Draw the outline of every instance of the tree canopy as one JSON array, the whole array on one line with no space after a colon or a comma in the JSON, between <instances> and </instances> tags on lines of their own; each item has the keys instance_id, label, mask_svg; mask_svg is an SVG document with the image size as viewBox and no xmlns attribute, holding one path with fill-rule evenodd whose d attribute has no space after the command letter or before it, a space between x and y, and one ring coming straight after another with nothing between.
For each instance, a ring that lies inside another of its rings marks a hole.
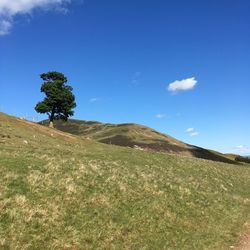
<instances>
[{"instance_id":1,"label":"tree canopy","mask_svg":"<svg viewBox=\"0 0 250 250\"><path fill-rule=\"evenodd\" d=\"M72 92L73 88L67 84L67 79L63 73L53 71L53 72L44 73L40 75L40 76L44 82L41 87L41 92L45 93L46 96L43 101L36 103L35 110L39 113L47 113L50 123L50 127L53 127L53 120L58 119L66 120L75 113L73 110L76 106L75 97Z\"/></svg>"}]
</instances>

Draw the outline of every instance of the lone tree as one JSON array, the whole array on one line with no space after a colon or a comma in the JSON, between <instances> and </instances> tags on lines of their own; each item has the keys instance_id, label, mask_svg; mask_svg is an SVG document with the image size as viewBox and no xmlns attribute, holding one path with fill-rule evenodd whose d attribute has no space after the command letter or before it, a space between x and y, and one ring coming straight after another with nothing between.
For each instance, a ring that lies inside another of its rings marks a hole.
<instances>
[{"instance_id":1,"label":"lone tree","mask_svg":"<svg viewBox=\"0 0 250 250\"><path fill-rule=\"evenodd\" d=\"M67 83L67 78L62 73L56 72L47 72L49 73L44 73L39 76L44 80L44 82L41 87L41 92L44 92L46 96L43 101L36 103L35 110L39 113L46 113L49 118L49 127L53 127L53 121L56 119L61 119L66 121L68 118L74 114L73 110L76 106L75 97L72 92L73 88L65 83Z\"/></svg>"}]
</instances>

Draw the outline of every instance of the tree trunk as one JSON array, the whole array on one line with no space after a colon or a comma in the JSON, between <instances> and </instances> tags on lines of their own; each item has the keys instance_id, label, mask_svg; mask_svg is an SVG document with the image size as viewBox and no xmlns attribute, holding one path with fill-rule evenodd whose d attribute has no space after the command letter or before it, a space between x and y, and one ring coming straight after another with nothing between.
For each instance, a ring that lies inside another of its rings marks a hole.
<instances>
[{"instance_id":1,"label":"tree trunk","mask_svg":"<svg viewBox=\"0 0 250 250\"><path fill-rule=\"evenodd\" d=\"M49 123L49 127L52 128L54 128L53 121L50 121Z\"/></svg>"},{"instance_id":2,"label":"tree trunk","mask_svg":"<svg viewBox=\"0 0 250 250\"><path fill-rule=\"evenodd\" d=\"M54 114L55 112L54 107L51 112L51 115L49 117L49 126L50 128L54 128L54 123L53 125L54 118Z\"/></svg>"}]
</instances>

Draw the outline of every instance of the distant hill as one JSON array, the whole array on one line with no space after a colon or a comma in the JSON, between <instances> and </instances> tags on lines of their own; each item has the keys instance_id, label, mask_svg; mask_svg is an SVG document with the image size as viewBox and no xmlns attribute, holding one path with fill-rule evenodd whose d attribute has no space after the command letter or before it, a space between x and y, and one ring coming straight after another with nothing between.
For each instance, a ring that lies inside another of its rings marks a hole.
<instances>
[{"instance_id":1,"label":"distant hill","mask_svg":"<svg viewBox=\"0 0 250 250\"><path fill-rule=\"evenodd\" d=\"M218 152L187 144L176 139L168 135L166 135L148 127L141 125L131 123L121 124L116 124L104 123L93 121L89 121L70 119L67 122L59 120L55 121L54 125L56 129L69 133L98 141L103 143L135 148L139 149L162 152L173 154L178 154L186 156L191 156L216 161L235 164L236 162L232 156L233 155L225 155ZM43 125L48 126L49 120L38 122Z\"/></svg>"}]
</instances>

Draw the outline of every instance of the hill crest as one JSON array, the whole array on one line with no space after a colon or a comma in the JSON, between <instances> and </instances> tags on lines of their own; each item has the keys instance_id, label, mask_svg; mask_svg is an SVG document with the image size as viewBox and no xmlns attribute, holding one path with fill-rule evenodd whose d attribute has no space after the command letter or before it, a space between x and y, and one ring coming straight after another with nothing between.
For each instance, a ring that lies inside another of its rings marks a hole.
<instances>
[{"instance_id":1,"label":"hill crest","mask_svg":"<svg viewBox=\"0 0 250 250\"><path fill-rule=\"evenodd\" d=\"M96 121L89 121L73 119L69 119L67 122L60 120L54 121L54 127L59 130L79 136L97 141L102 143L145 150L154 151L193 157L228 163L236 164L236 161L231 157L215 151L184 143L168 135L164 134L146 126L133 123L114 124L108 123L103 123ZM38 123L48 127L49 120L45 120Z\"/></svg>"}]
</instances>

